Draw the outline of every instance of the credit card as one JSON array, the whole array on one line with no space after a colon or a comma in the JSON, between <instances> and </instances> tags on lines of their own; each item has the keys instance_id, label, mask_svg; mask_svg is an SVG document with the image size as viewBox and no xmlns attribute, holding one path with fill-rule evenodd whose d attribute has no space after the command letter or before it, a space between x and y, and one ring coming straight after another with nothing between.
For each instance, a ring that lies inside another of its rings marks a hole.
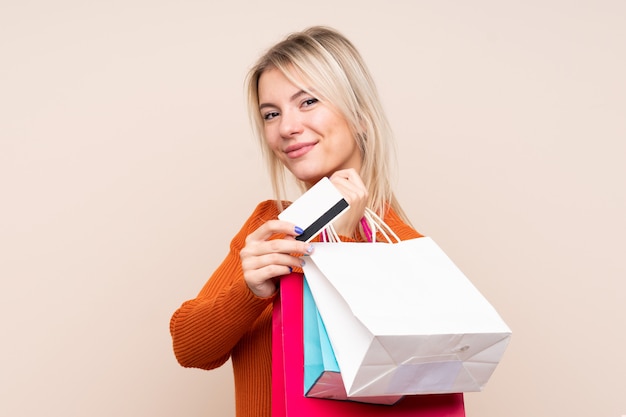
<instances>
[{"instance_id":1,"label":"credit card","mask_svg":"<svg viewBox=\"0 0 626 417\"><path fill-rule=\"evenodd\" d=\"M324 177L289 206L278 217L279 219L293 223L304 230L302 234L296 237L297 240L308 242L319 234L328 224L332 222L350 208L347 202L327 177Z\"/></svg>"}]
</instances>

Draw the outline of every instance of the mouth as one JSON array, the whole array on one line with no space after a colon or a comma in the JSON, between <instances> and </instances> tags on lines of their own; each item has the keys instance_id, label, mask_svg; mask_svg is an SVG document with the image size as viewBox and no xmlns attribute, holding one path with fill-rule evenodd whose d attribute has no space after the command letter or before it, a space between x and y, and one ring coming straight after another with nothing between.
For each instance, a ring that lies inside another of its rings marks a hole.
<instances>
[{"instance_id":1,"label":"mouth","mask_svg":"<svg viewBox=\"0 0 626 417\"><path fill-rule=\"evenodd\" d=\"M309 152L316 144L316 142L310 142L308 143L302 143L294 144L286 148L284 151L288 158L293 159L299 158Z\"/></svg>"}]
</instances>

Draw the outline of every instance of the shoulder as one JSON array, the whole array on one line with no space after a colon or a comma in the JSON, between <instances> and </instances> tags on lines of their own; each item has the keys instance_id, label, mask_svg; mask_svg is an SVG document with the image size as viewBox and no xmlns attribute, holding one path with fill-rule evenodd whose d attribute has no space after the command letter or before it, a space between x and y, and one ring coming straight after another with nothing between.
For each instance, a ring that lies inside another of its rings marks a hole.
<instances>
[{"instance_id":1,"label":"shoulder","mask_svg":"<svg viewBox=\"0 0 626 417\"><path fill-rule=\"evenodd\" d=\"M389 206L385 213L384 221L398 236L401 240L405 240L422 237L423 236L410 225L404 222L400 216Z\"/></svg>"}]
</instances>

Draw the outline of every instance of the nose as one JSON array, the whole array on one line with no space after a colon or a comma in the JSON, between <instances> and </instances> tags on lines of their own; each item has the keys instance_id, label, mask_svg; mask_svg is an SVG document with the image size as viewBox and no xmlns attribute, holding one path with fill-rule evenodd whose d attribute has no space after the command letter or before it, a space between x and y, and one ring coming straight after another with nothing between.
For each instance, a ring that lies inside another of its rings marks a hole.
<instances>
[{"instance_id":1,"label":"nose","mask_svg":"<svg viewBox=\"0 0 626 417\"><path fill-rule=\"evenodd\" d=\"M296 111L284 111L280 117L280 121L279 132L282 138L290 138L301 134L303 130L303 126L300 113Z\"/></svg>"}]
</instances>

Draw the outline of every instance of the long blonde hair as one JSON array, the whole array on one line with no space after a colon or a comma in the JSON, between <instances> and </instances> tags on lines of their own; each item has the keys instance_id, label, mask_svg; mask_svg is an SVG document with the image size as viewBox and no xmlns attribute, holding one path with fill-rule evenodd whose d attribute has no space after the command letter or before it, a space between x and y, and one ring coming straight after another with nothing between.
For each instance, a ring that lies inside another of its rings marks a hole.
<instances>
[{"instance_id":1,"label":"long blonde hair","mask_svg":"<svg viewBox=\"0 0 626 417\"><path fill-rule=\"evenodd\" d=\"M268 50L249 71L246 81L248 96L248 111L255 134L259 138L268 166L275 196L280 205L285 196L285 168L269 147L264 135L264 121L259 110L258 81L264 71L274 68L282 72L286 78L302 89L338 111L349 122L362 156L362 165L360 175L369 192L368 207L382 216L389 205L410 225L394 195L390 181L395 153L392 130L382 108L374 82L360 54L351 42L337 31L326 27L317 26L291 34ZM306 189L306 184L296 179L301 189ZM309 85L301 85L296 79L302 80Z\"/></svg>"}]
</instances>

